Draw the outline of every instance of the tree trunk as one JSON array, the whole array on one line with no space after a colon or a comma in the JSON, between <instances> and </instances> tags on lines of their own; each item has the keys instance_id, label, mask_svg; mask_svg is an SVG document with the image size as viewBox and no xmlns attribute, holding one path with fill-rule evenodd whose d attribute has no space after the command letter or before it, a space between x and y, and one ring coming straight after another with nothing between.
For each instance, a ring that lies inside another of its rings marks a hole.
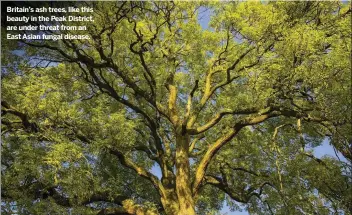
<instances>
[{"instance_id":1,"label":"tree trunk","mask_svg":"<svg viewBox=\"0 0 352 215\"><path fill-rule=\"evenodd\" d=\"M179 210L177 215L195 215L195 207L193 198L192 194L191 183L190 173L189 154L189 147L190 137L186 134L182 134L182 129L178 129L176 137L176 191L178 199L179 205Z\"/></svg>"},{"instance_id":2,"label":"tree trunk","mask_svg":"<svg viewBox=\"0 0 352 215\"><path fill-rule=\"evenodd\" d=\"M174 189L169 189L171 190L165 190L165 194L166 194L165 198L162 198L161 201L166 214L169 215L174 215L178 214L179 208L179 206L177 196Z\"/></svg>"}]
</instances>

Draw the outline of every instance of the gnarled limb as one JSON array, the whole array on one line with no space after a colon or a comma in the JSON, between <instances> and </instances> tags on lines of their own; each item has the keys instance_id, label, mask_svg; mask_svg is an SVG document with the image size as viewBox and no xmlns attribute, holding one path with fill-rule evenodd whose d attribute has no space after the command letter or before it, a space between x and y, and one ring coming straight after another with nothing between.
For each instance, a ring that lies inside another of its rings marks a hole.
<instances>
[{"instance_id":1,"label":"gnarled limb","mask_svg":"<svg viewBox=\"0 0 352 215\"><path fill-rule=\"evenodd\" d=\"M157 177L148 171L143 168L139 166L129 159L121 152L115 149L109 149L109 152L113 155L115 155L121 163L123 165L133 170L140 176L149 180L158 191L161 196L165 195L165 191L163 186Z\"/></svg>"},{"instance_id":2,"label":"gnarled limb","mask_svg":"<svg viewBox=\"0 0 352 215\"><path fill-rule=\"evenodd\" d=\"M256 113L260 110L257 108L250 108L246 109L233 111L223 111L217 114L205 124L197 128L188 130L191 135L194 135L202 133L215 126L224 116L231 115L237 115L252 114Z\"/></svg>"},{"instance_id":3,"label":"gnarled limb","mask_svg":"<svg viewBox=\"0 0 352 215\"><path fill-rule=\"evenodd\" d=\"M210 146L205 154L202 159L197 168L196 173L195 179L193 183L193 195L197 195L200 185L205 175L206 170L210 162L214 156L220 149L222 147L228 142L244 127L248 125L252 125L257 124L263 122L269 118L276 116L278 116L275 114L270 112L263 115L252 117L247 118L235 124L226 134L215 141L215 143Z\"/></svg>"}]
</instances>

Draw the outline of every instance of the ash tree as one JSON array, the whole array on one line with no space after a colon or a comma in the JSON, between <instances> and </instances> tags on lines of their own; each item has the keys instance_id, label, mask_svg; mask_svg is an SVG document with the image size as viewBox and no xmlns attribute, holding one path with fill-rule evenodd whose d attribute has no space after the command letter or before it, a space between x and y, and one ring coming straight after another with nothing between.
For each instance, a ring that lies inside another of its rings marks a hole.
<instances>
[{"instance_id":1,"label":"ash tree","mask_svg":"<svg viewBox=\"0 0 352 215\"><path fill-rule=\"evenodd\" d=\"M94 7L94 22L76 24L87 25L88 40L6 40L6 29L2 29L2 96L1 100L2 162L2 213L7 214L156 214L174 215L218 214L225 201L232 211L244 207L252 214L352 214L351 159L351 8L344 2L311 2L206 2L81 2L75 4ZM331 145L339 159L330 156L316 157L312 151L323 142ZM41 31L46 34L83 34L78 31Z\"/></svg>"}]
</instances>

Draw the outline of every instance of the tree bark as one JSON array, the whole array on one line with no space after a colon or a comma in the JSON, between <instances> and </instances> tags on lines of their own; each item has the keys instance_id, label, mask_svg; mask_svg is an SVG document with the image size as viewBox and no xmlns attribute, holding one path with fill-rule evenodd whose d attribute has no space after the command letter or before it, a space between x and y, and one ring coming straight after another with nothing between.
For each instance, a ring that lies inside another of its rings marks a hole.
<instances>
[{"instance_id":1,"label":"tree bark","mask_svg":"<svg viewBox=\"0 0 352 215\"><path fill-rule=\"evenodd\" d=\"M176 148L177 146L176 153L176 191L179 203L179 210L177 215L195 215L195 207L193 198L192 194L190 173L189 152L189 146L190 138L188 134L183 134L180 127L177 132L176 139Z\"/></svg>"},{"instance_id":2,"label":"tree bark","mask_svg":"<svg viewBox=\"0 0 352 215\"><path fill-rule=\"evenodd\" d=\"M161 201L166 214L169 215L173 215L178 214L179 210L179 205L178 201L177 196L174 189L166 189L165 191L165 195L166 194L164 198L161 198Z\"/></svg>"}]
</instances>

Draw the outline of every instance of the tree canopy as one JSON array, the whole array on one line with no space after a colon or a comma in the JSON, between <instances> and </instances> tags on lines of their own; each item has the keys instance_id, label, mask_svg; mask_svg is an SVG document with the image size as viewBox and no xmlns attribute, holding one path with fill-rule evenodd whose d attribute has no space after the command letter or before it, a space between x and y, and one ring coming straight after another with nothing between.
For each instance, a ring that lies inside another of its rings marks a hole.
<instances>
[{"instance_id":1,"label":"tree canopy","mask_svg":"<svg viewBox=\"0 0 352 215\"><path fill-rule=\"evenodd\" d=\"M351 60L351 7L343 2L194 2L174 1L136 2L121 1L117 2L76 2L94 7L94 22L87 24L91 40L6 40L6 29L2 29L1 127L2 131L1 181L2 212L6 214L150 214L181 215L218 214L225 202L233 211L243 206L252 214L352 214ZM326 156L318 159L312 151L324 141L328 141L337 153L343 155L341 160ZM74 31L58 32L47 30L45 34L78 33ZM208 28L203 27L203 16L209 16Z\"/></svg>"}]
</instances>

